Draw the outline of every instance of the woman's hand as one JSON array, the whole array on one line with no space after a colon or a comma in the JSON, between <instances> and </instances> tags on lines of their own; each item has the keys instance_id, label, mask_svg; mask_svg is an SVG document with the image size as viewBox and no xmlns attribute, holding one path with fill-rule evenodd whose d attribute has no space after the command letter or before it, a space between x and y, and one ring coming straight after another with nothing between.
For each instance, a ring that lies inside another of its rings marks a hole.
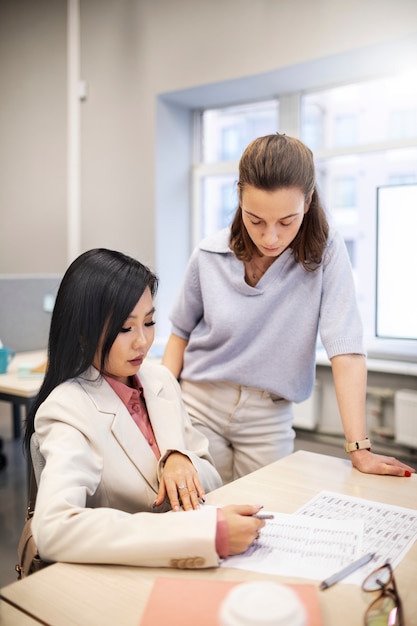
<instances>
[{"instance_id":1,"label":"woman's hand","mask_svg":"<svg viewBox=\"0 0 417 626\"><path fill-rule=\"evenodd\" d=\"M200 482L198 474L194 466L188 457L178 452L172 452L165 461L159 488L157 497L154 503L155 507L161 505L167 495L173 511L179 511L181 503L185 511L200 508L200 502L204 502L205 494L204 490Z\"/></svg>"},{"instance_id":2,"label":"woman's hand","mask_svg":"<svg viewBox=\"0 0 417 626\"><path fill-rule=\"evenodd\" d=\"M394 457L386 456L372 453L371 451L364 449L362 450L356 450L350 453L351 462L355 468L364 473L399 476L400 477L410 477L412 473L415 473L415 469L401 462Z\"/></svg>"},{"instance_id":3,"label":"woman's hand","mask_svg":"<svg viewBox=\"0 0 417 626\"><path fill-rule=\"evenodd\" d=\"M259 532L265 525L265 521L252 516L257 514L262 507L258 505L229 505L222 508L227 524L229 539L229 555L235 555L244 552L259 536Z\"/></svg>"}]
</instances>

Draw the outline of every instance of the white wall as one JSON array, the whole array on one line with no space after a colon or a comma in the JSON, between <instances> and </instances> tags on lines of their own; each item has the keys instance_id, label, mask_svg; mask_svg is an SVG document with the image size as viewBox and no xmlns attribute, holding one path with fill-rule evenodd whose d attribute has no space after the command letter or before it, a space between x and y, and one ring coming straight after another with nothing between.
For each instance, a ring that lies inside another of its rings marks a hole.
<instances>
[{"instance_id":1,"label":"white wall","mask_svg":"<svg viewBox=\"0 0 417 626\"><path fill-rule=\"evenodd\" d=\"M154 265L155 232L154 227L154 161L155 155L153 122L154 116L154 99L147 91L146 80L148 56L146 42L147 26L141 16L141 3L127 0L88 2L81 1L81 77L88 84L88 97L81 107L81 196L82 218L82 249L100 246L115 248L137 257L149 264Z\"/></svg>"},{"instance_id":2,"label":"white wall","mask_svg":"<svg viewBox=\"0 0 417 626\"><path fill-rule=\"evenodd\" d=\"M417 30L417 6L413 0L353 0L348 3L343 0L244 0L158 0L138 3L143 7L143 16L146 22L147 37L146 44L154 92L168 91L260 73L347 51L407 35Z\"/></svg>"},{"instance_id":3,"label":"white wall","mask_svg":"<svg viewBox=\"0 0 417 626\"><path fill-rule=\"evenodd\" d=\"M0 273L48 273L61 270L66 262L66 22L66 1L38 0L32 3L21 0L0 0L0 70L1 90L0 125Z\"/></svg>"}]
</instances>

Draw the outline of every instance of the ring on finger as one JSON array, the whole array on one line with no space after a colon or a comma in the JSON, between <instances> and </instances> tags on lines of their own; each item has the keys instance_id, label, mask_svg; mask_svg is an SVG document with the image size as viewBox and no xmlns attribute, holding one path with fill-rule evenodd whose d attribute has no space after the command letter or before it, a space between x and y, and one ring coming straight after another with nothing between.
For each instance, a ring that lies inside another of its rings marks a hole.
<instances>
[{"instance_id":1,"label":"ring on finger","mask_svg":"<svg viewBox=\"0 0 417 626\"><path fill-rule=\"evenodd\" d=\"M178 484L178 489L184 489L185 487L185 485L184 484L180 484L179 486Z\"/></svg>"}]
</instances>

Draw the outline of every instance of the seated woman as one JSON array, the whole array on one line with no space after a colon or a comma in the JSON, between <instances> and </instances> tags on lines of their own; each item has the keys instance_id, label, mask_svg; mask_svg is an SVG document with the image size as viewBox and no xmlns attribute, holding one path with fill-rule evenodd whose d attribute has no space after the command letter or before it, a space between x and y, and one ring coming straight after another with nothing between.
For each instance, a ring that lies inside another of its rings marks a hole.
<instances>
[{"instance_id":1,"label":"seated woman","mask_svg":"<svg viewBox=\"0 0 417 626\"><path fill-rule=\"evenodd\" d=\"M44 560L72 562L121 564L142 566L209 567L218 565L219 558L242 552L254 541L265 522L254 517L261 507L257 505L227 506L221 509L201 506L206 492L220 486L221 481L208 453L208 442L191 424L182 402L179 385L168 369L145 359L154 338L154 297L158 279L146 266L122 253L105 249L93 249L79 256L66 271L58 292L50 326L47 368L43 384L28 417L24 443L29 454L31 436L35 432L45 464L41 474L32 529L40 555Z\"/></svg>"}]
</instances>

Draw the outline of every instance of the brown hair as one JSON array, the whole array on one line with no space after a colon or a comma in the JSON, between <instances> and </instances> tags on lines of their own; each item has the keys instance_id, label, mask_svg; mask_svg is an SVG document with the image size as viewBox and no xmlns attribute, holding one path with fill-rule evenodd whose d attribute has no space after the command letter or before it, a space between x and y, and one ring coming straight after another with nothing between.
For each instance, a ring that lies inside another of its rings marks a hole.
<instances>
[{"instance_id":1,"label":"brown hair","mask_svg":"<svg viewBox=\"0 0 417 626\"><path fill-rule=\"evenodd\" d=\"M316 185L313 154L309 148L298 139L277 133L255 139L246 148L239 162L239 178L238 182L239 204L231 226L230 246L239 260L250 261L256 253L256 247L249 236L242 220L241 200L245 187L249 185L265 191L274 191L278 189L295 187L301 189L307 202L312 195L310 206L297 234L290 246L294 257L308 272L316 269L321 263L328 236L329 226L324 209L320 201Z\"/></svg>"}]
</instances>

